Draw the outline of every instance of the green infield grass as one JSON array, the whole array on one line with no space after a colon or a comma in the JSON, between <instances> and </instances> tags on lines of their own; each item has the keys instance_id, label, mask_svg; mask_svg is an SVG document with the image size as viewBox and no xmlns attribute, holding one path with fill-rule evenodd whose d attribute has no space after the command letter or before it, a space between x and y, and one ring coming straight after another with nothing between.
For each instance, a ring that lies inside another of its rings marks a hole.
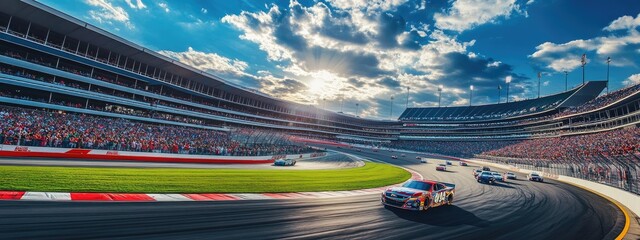
<instances>
[{"instance_id":1,"label":"green infield grass","mask_svg":"<svg viewBox=\"0 0 640 240\"><path fill-rule=\"evenodd\" d=\"M281 192L328 191L364 189L390 185L402 182L410 178L411 174L403 169L391 165L368 162L363 167L323 170L264 170L242 169L181 169L147 168L101 168L67 167L15 166L0 166L0 190L67 192L107 192L130 193L248 193Z\"/></svg>"}]
</instances>

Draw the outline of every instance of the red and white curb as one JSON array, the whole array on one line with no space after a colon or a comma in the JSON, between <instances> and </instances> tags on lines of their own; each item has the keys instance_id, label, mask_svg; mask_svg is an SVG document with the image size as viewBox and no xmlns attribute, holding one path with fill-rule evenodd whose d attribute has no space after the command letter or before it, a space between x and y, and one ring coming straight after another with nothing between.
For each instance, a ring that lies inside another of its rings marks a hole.
<instances>
[{"instance_id":1,"label":"red and white curb","mask_svg":"<svg viewBox=\"0 0 640 240\"><path fill-rule=\"evenodd\" d=\"M288 199L332 198L333 197L345 197L381 193L389 186L376 188L345 191L302 192L284 193L226 193L172 194L125 193L76 193L54 192L4 191L0 191L0 200L55 201L103 201L126 202L160 202L183 201L219 201L242 200ZM421 174L409 169L404 169L411 173L411 179L422 179Z\"/></svg>"}]
</instances>

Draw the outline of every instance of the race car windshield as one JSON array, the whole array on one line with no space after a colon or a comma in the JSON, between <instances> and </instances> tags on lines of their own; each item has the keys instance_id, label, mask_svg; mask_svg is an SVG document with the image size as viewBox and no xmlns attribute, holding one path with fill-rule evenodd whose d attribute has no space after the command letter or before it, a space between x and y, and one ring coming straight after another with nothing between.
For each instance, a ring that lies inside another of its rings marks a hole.
<instances>
[{"instance_id":1,"label":"race car windshield","mask_svg":"<svg viewBox=\"0 0 640 240\"><path fill-rule=\"evenodd\" d=\"M423 182L415 181L409 181L402 185L404 187L409 188L422 190L427 191L431 188L431 184Z\"/></svg>"}]
</instances>

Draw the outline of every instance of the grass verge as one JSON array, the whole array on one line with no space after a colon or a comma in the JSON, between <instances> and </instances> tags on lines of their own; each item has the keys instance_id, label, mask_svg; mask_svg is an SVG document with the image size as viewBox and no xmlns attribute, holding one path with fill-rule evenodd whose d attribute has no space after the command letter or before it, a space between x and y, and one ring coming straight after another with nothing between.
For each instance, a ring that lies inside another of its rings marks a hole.
<instances>
[{"instance_id":1,"label":"grass verge","mask_svg":"<svg viewBox=\"0 0 640 240\"><path fill-rule=\"evenodd\" d=\"M96 168L62 167L18 166L0 166L0 190L35 191L64 192L107 192L130 193L251 193L276 192L331 191L362 189L379 187L399 183L410 178L411 174L403 169L391 165L368 162L362 167L342 169L318 170L263 170L241 169L174 169L144 168Z\"/></svg>"}]
</instances>

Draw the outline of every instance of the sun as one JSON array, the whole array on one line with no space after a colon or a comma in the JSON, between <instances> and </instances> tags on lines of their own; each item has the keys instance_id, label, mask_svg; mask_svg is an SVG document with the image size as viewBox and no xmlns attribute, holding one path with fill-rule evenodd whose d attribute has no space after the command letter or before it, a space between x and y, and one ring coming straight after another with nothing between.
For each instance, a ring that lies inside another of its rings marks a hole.
<instances>
[{"instance_id":1,"label":"sun","mask_svg":"<svg viewBox=\"0 0 640 240\"><path fill-rule=\"evenodd\" d=\"M310 80L307 85L309 93L318 97L322 97L328 93L331 84L335 82L336 76L332 73L325 70L312 73Z\"/></svg>"}]
</instances>

